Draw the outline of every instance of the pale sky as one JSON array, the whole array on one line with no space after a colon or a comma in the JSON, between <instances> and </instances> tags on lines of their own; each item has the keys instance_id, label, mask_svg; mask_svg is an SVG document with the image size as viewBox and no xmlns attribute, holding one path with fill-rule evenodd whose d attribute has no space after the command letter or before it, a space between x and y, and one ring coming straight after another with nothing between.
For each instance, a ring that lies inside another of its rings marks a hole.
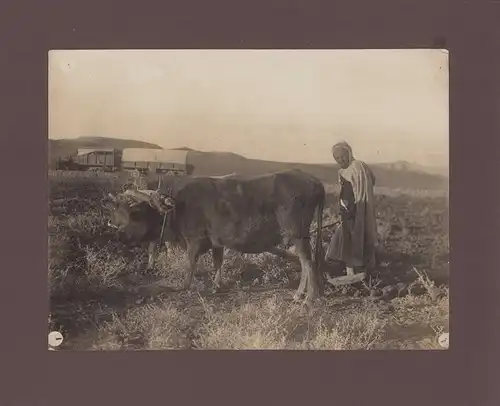
<instances>
[{"instance_id":1,"label":"pale sky","mask_svg":"<svg viewBox=\"0 0 500 406\"><path fill-rule=\"evenodd\" d=\"M204 151L228 151L256 159L316 163L332 163L331 146L340 139L351 143L356 158L369 162L384 162L402 160L428 165L448 165L449 123L448 52L439 50L76 50L57 50L49 52L49 137L53 139L98 136L141 140L158 144L164 148L187 147Z\"/></svg>"}]
</instances>

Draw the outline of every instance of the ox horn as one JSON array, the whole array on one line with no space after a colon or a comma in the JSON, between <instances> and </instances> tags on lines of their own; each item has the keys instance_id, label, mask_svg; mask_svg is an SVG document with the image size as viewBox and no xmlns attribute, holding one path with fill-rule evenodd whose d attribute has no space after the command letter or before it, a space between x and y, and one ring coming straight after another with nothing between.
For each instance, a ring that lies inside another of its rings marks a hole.
<instances>
[{"instance_id":1,"label":"ox horn","mask_svg":"<svg viewBox=\"0 0 500 406\"><path fill-rule=\"evenodd\" d=\"M158 198L155 199L156 195L155 191L146 190L140 191L132 190L128 190L123 193L139 202L146 202L152 207L160 211L161 213L164 209L159 202Z\"/></svg>"},{"instance_id":2,"label":"ox horn","mask_svg":"<svg viewBox=\"0 0 500 406\"><path fill-rule=\"evenodd\" d=\"M151 199L149 195L147 193L143 193L132 189L127 189L123 194L127 196L131 197L139 201L144 202L150 203Z\"/></svg>"},{"instance_id":3,"label":"ox horn","mask_svg":"<svg viewBox=\"0 0 500 406\"><path fill-rule=\"evenodd\" d=\"M156 209L162 212L168 211L175 206L175 202L173 198L169 196L164 197L160 197L160 193L158 191L148 190L134 191L136 190L126 190L125 194L133 198L142 202L146 202Z\"/></svg>"}]
</instances>

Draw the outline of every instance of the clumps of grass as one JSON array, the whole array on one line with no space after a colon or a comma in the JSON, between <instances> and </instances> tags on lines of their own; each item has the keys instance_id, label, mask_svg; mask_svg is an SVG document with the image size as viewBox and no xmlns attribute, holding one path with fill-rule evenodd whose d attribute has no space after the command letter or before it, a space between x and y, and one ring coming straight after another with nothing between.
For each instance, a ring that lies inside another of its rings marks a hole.
<instances>
[{"instance_id":1,"label":"clumps of grass","mask_svg":"<svg viewBox=\"0 0 500 406\"><path fill-rule=\"evenodd\" d=\"M428 295L418 296L409 295L402 298L395 298L392 302L395 308L395 311L392 318L394 323L400 326L406 327L417 324L430 326L433 325L438 325L442 323L447 323L449 312L449 301L448 297L441 297L438 302L433 302Z\"/></svg>"},{"instance_id":2,"label":"clumps of grass","mask_svg":"<svg viewBox=\"0 0 500 406\"><path fill-rule=\"evenodd\" d=\"M106 226L102 217L96 212L90 211L86 213L79 213L68 216L49 217L49 238L49 267L48 271L49 293L51 297L67 296L77 292L91 293L102 292L110 288L121 288L120 278L128 274L134 273L139 266L138 259L128 260L124 250Z\"/></svg>"},{"instance_id":3,"label":"clumps of grass","mask_svg":"<svg viewBox=\"0 0 500 406\"><path fill-rule=\"evenodd\" d=\"M248 302L233 308L226 312L216 310L215 306L199 298L204 312L204 321L200 328L198 347L206 349L279 349L286 348L295 327L300 314L300 308L296 305L286 304L275 296L258 303Z\"/></svg>"},{"instance_id":4,"label":"clumps of grass","mask_svg":"<svg viewBox=\"0 0 500 406\"><path fill-rule=\"evenodd\" d=\"M426 337L418 341L418 345L420 349L425 350L442 350L447 348L443 347L439 344L439 338L446 330L445 326L439 325L432 325L431 328L434 333L432 336Z\"/></svg>"},{"instance_id":5,"label":"clumps of grass","mask_svg":"<svg viewBox=\"0 0 500 406\"><path fill-rule=\"evenodd\" d=\"M52 298L62 296L66 293L67 295L71 290L70 286L73 284L68 282L68 277L71 273L71 268L63 266L61 267L53 267L49 266L48 271L48 295Z\"/></svg>"},{"instance_id":6,"label":"clumps of grass","mask_svg":"<svg viewBox=\"0 0 500 406\"><path fill-rule=\"evenodd\" d=\"M190 330L191 321L189 315L171 304L156 304L146 305L129 310L124 316L113 313L111 322L106 322L99 327L96 341L92 348L94 350L132 350L136 349L144 350L186 349L191 347Z\"/></svg>"},{"instance_id":7,"label":"clumps of grass","mask_svg":"<svg viewBox=\"0 0 500 406\"><path fill-rule=\"evenodd\" d=\"M323 317L318 323L314 337L308 342L303 343L304 349L321 350L365 350L376 349L382 341L384 331L388 321L382 315L380 309L366 309L358 308L355 310L341 312L328 318Z\"/></svg>"},{"instance_id":8,"label":"clumps of grass","mask_svg":"<svg viewBox=\"0 0 500 406\"><path fill-rule=\"evenodd\" d=\"M426 272L420 271L413 269L418 276L414 283L422 286L425 290L425 294L417 296L410 294L404 297L395 299L391 302L394 308L391 318L391 323L393 331L392 335L397 336L402 333L408 337L404 342L400 343L399 348L406 349L443 349L439 344L438 339L441 334L449 329L449 291L447 287L436 287L435 283L428 276Z\"/></svg>"},{"instance_id":9,"label":"clumps of grass","mask_svg":"<svg viewBox=\"0 0 500 406\"><path fill-rule=\"evenodd\" d=\"M104 288L110 288L117 287L121 289L122 285L119 280L124 273L128 273L128 263L125 258L113 255L105 249L98 249L88 246L83 248L85 255L85 261L86 265L83 269L83 274L85 278L85 284L97 286Z\"/></svg>"},{"instance_id":10,"label":"clumps of grass","mask_svg":"<svg viewBox=\"0 0 500 406\"><path fill-rule=\"evenodd\" d=\"M172 288L177 289L182 288L187 277L189 264L186 253L181 249L177 247L169 247L168 254L165 250L161 250L157 255L155 262L155 269L148 273L158 279L156 283L165 284ZM198 280L197 276L208 273L207 264L212 256L207 254L198 261L195 274L192 281L191 290L196 291L200 291L204 289L204 285L203 282Z\"/></svg>"},{"instance_id":11,"label":"clumps of grass","mask_svg":"<svg viewBox=\"0 0 500 406\"><path fill-rule=\"evenodd\" d=\"M428 276L426 272L420 271L413 266L413 271L417 274L417 278L414 284L420 284L425 290L433 302L437 301L441 297L444 295L447 296L447 287L437 287L434 282Z\"/></svg>"},{"instance_id":12,"label":"clumps of grass","mask_svg":"<svg viewBox=\"0 0 500 406\"><path fill-rule=\"evenodd\" d=\"M103 219L99 212L89 210L84 213L78 213L74 215L70 216L65 219L65 226L70 230L77 231L81 235L92 237L99 236L104 230L104 232L108 231Z\"/></svg>"},{"instance_id":13,"label":"clumps of grass","mask_svg":"<svg viewBox=\"0 0 500 406\"><path fill-rule=\"evenodd\" d=\"M380 341L386 323L377 310L370 311L357 308L330 313L320 312L315 315L308 314L306 309L300 305L287 302L277 294L262 301L247 301L226 311L216 311L214 305L201 300L204 313L204 321L200 327L198 347L206 349L277 349L302 350L306 349L327 350L373 349Z\"/></svg>"},{"instance_id":14,"label":"clumps of grass","mask_svg":"<svg viewBox=\"0 0 500 406\"><path fill-rule=\"evenodd\" d=\"M49 291L52 297L65 296L79 292L86 295L91 295L95 293L103 293L112 288L119 289L123 289L123 284L122 280L136 273L140 265L138 261L130 261L103 248L88 246L80 246L79 252L71 262L57 266L49 266Z\"/></svg>"},{"instance_id":15,"label":"clumps of grass","mask_svg":"<svg viewBox=\"0 0 500 406\"><path fill-rule=\"evenodd\" d=\"M449 330L449 302L448 297L442 297L436 302L432 301L428 294L421 296L416 296L410 295L403 298L394 299L392 302L394 308L390 320L391 330L386 338L386 342L394 344L394 348L405 349L443 349L439 344L438 339L441 333Z\"/></svg>"},{"instance_id":16,"label":"clumps of grass","mask_svg":"<svg viewBox=\"0 0 500 406\"><path fill-rule=\"evenodd\" d=\"M382 280L380 280L378 276L373 277L375 276L368 275L368 277L363 280L361 284L362 284L363 288L368 292L370 292L378 288L379 286L382 282Z\"/></svg>"},{"instance_id":17,"label":"clumps of grass","mask_svg":"<svg viewBox=\"0 0 500 406\"><path fill-rule=\"evenodd\" d=\"M263 274L261 279L264 284L287 286L290 284L291 280L296 280L298 275L300 278L300 265L294 264L291 262L268 253L262 253L264 254L254 256L253 261L258 268L262 270Z\"/></svg>"},{"instance_id":18,"label":"clumps of grass","mask_svg":"<svg viewBox=\"0 0 500 406\"><path fill-rule=\"evenodd\" d=\"M76 270L79 266L83 254L79 250L77 241L66 233L60 232L48 236L48 291L50 297L58 296L67 293L73 289L75 284Z\"/></svg>"}]
</instances>

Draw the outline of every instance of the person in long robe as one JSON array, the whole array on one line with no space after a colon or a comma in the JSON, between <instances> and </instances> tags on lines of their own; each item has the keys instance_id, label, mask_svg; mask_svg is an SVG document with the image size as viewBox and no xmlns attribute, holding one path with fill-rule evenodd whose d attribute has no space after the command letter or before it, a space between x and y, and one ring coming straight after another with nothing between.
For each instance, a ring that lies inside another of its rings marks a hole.
<instances>
[{"instance_id":1,"label":"person in long robe","mask_svg":"<svg viewBox=\"0 0 500 406\"><path fill-rule=\"evenodd\" d=\"M327 250L325 259L344 262L347 275L353 275L358 272L368 272L374 268L376 263L375 253L378 240L377 233L376 216L374 202L374 194L375 176L367 164L354 158L352 150L348 143L343 141L336 144L332 147L332 155L340 167L339 174L340 194L339 198L340 208L340 224L335 231Z\"/></svg>"}]
</instances>

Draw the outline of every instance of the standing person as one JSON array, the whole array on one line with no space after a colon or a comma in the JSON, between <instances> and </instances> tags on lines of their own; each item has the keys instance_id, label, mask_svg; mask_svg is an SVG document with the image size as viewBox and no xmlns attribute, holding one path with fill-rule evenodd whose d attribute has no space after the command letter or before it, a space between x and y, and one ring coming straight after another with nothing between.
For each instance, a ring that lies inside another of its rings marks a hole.
<instances>
[{"instance_id":1,"label":"standing person","mask_svg":"<svg viewBox=\"0 0 500 406\"><path fill-rule=\"evenodd\" d=\"M347 275L354 275L354 273L372 269L375 265L375 251L377 243L377 232L373 190L375 182L375 178L373 173L366 163L354 158L351 147L345 142L339 142L332 147L332 155L340 167L339 172L340 194L340 225L335 231L326 254L326 259L345 262Z\"/></svg>"}]
</instances>

